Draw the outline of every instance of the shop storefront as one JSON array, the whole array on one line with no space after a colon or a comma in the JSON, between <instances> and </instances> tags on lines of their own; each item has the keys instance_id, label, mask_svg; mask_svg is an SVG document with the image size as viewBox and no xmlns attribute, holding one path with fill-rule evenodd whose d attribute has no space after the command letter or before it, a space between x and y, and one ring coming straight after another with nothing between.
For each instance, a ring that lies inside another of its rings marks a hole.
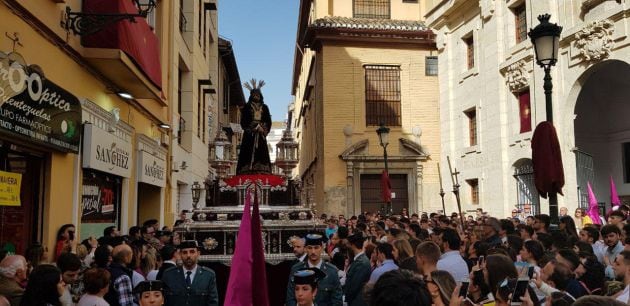
<instances>
[{"instance_id":1,"label":"shop storefront","mask_svg":"<svg viewBox=\"0 0 630 306\"><path fill-rule=\"evenodd\" d=\"M122 221L126 216L126 200L125 191L132 173L133 153L132 145L129 140L133 131L128 125L126 134L122 126L127 125L113 120L108 121L91 118L95 121L85 122L83 130L84 135L82 157L82 175L80 227L81 237L100 237L106 227L111 226L121 227L126 225ZM84 101L84 105L91 104L86 110L93 110L99 107L88 101Z\"/></svg>"},{"instance_id":2,"label":"shop storefront","mask_svg":"<svg viewBox=\"0 0 630 306\"><path fill-rule=\"evenodd\" d=\"M54 155L63 159L75 157L79 150L82 115L80 102L74 95L49 80L40 66L29 62L18 52L0 52L0 246L9 251L23 254L30 243L42 240L46 211L50 210L50 203L44 195L52 189L46 178L51 176L52 168L56 166ZM56 190L56 192L70 192L73 180L68 180L67 190Z\"/></svg>"},{"instance_id":3,"label":"shop storefront","mask_svg":"<svg viewBox=\"0 0 630 306\"><path fill-rule=\"evenodd\" d=\"M164 224L164 207L165 195L164 188L166 185L166 162L167 150L163 147L155 140L145 135L137 134L136 136L138 157L137 176L138 185L137 186L137 223L140 224L149 219L156 219L160 221L160 224Z\"/></svg>"}]
</instances>

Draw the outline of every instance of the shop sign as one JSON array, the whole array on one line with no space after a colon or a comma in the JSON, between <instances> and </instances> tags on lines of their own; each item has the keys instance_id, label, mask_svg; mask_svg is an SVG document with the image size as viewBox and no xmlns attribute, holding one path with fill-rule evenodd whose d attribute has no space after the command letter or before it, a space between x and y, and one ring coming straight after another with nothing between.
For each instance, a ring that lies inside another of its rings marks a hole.
<instances>
[{"instance_id":1,"label":"shop sign","mask_svg":"<svg viewBox=\"0 0 630 306\"><path fill-rule=\"evenodd\" d=\"M84 125L83 162L83 167L99 170L108 173L128 178L131 176L131 168L132 148L131 144L123 140L108 132L88 123Z\"/></svg>"},{"instance_id":2,"label":"shop sign","mask_svg":"<svg viewBox=\"0 0 630 306\"><path fill-rule=\"evenodd\" d=\"M86 170L84 172L82 190L82 204L81 221L88 223L113 223L116 219L116 211L119 204L119 182L113 177Z\"/></svg>"},{"instance_id":3,"label":"shop sign","mask_svg":"<svg viewBox=\"0 0 630 306\"><path fill-rule=\"evenodd\" d=\"M21 55L15 52L9 53L0 52L0 132L29 140L60 151L78 153L80 141L81 105L77 97L47 79L39 66L35 65L27 65Z\"/></svg>"},{"instance_id":4,"label":"shop sign","mask_svg":"<svg viewBox=\"0 0 630 306\"><path fill-rule=\"evenodd\" d=\"M22 174L0 171L0 206L21 206L20 195Z\"/></svg>"},{"instance_id":5,"label":"shop sign","mask_svg":"<svg viewBox=\"0 0 630 306\"><path fill-rule=\"evenodd\" d=\"M138 181L160 187L165 187L166 182L165 177L166 162L163 160L145 151L140 151L139 158L138 177Z\"/></svg>"}]
</instances>

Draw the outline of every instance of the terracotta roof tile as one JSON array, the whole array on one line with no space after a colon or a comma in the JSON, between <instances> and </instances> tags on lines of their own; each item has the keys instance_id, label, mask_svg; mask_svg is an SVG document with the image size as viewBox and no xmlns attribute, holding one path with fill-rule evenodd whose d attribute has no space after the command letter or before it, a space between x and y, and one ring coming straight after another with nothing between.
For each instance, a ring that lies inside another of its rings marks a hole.
<instances>
[{"instance_id":1,"label":"terracotta roof tile","mask_svg":"<svg viewBox=\"0 0 630 306\"><path fill-rule=\"evenodd\" d=\"M417 21L382 19L354 18L333 16L329 16L315 20L309 27L316 28L360 29L377 30L386 30L409 31L424 31L429 30L423 22Z\"/></svg>"}]
</instances>

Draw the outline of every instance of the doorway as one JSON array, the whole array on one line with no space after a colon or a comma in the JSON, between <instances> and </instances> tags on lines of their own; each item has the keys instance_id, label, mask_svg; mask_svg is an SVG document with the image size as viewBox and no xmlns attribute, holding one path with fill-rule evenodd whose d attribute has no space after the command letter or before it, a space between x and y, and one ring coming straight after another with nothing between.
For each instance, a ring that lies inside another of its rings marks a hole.
<instances>
[{"instance_id":1,"label":"doorway","mask_svg":"<svg viewBox=\"0 0 630 306\"><path fill-rule=\"evenodd\" d=\"M361 174L361 212L378 212L384 204L382 200L381 187L381 174ZM409 209L408 187L406 174L390 174L390 179L392 195L392 210L394 214L400 214L403 208Z\"/></svg>"},{"instance_id":2,"label":"doorway","mask_svg":"<svg viewBox=\"0 0 630 306\"><path fill-rule=\"evenodd\" d=\"M43 155L30 152L8 142L0 141L0 170L7 172L22 174L20 190L20 206L5 206L0 202L0 246L6 250L18 254L24 254L28 246L34 242L38 241L41 236L41 210L43 190L44 164L45 164Z\"/></svg>"},{"instance_id":3,"label":"doorway","mask_svg":"<svg viewBox=\"0 0 630 306\"><path fill-rule=\"evenodd\" d=\"M588 207L586 182L590 182L596 197L601 202L607 202L605 206L610 207L609 179L613 178L620 196L630 195L630 162L625 157L629 147L625 144L630 143L630 87L630 64L617 60L608 60L595 65L587 70L580 81L582 85L576 101L574 126L575 144L574 152L576 157L577 190L567 192L577 192L580 206Z\"/></svg>"}]
</instances>

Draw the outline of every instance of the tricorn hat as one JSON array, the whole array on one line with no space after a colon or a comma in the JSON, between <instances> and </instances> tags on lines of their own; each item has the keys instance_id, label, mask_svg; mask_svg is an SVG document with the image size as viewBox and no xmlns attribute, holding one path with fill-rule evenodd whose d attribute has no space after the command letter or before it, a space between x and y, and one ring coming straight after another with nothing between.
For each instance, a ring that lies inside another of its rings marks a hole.
<instances>
[{"instance_id":1,"label":"tricorn hat","mask_svg":"<svg viewBox=\"0 0 630 306\"><path fill-rule=\"evenodd\" d=\"M294 283L297 285L311 285L316 286L319 281L326 277L326 274L319 269L314 267L310 268L301 269L294 273L293 276Z\"/></svg>"}]
</instances>

